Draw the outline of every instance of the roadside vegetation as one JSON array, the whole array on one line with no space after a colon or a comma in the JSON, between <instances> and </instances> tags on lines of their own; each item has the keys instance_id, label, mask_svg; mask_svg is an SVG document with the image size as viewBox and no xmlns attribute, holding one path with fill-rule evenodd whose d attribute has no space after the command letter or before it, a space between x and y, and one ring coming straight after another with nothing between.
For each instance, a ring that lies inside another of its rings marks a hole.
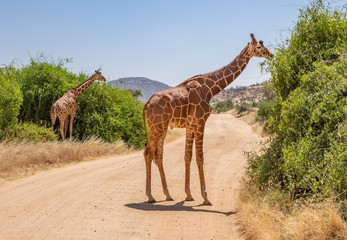
<instances>
[{"instance_id":1,"label":"roadside vegetation","mask_svg":"<svg viewBox=\"0 0 347 240\"><path fill-rule=\"evenodd\" d=\"M266 121L266 128L272 134L260 153L248 153L248 177L245 183L245 188L241 194L240 210L243 217L241 221L249 239L347 239L347 143L347 25L346 4L334 9L325 1L317 0L300 10L297 22L287 38L275 48L274 60L264 62L263 67L272 74L271 84L276 99L260 104L257 116L259 121Z\"/></svg>"},{"instance_id":2,"label":"roadside vegetation","mask_svg":"<svg viewBox=\"0 0 347 240\"><path fill-rule=\"evenodd\" d=\"M252 108L256 107L259 105L256 103L252 103L252 104L244 102L245 103L238 104L234 104L232 101L232 99L225 99L227 100L220 101L213 105L212 108L213 111L218 113L225 112L229 111L233 109L236 109L238 115L242 115L243 114Z\"/></svg>"},{"instance_id":3,"label":"roadside vegetation","mask_svg":"<svg viewBox=\"0 0 347 240\"><path fill-rule=\"evenodd\" d=\"M231 99L227 99L227 100L220 101L216 103L216 104L212 106L212 110L216 111L217 113L224 112L228 111L234 108L235 106Z\"/></svg>"},{"instance_id":4,"label":"roadside vegetation","mask_svg":"<svg viewBox=\"0 0 347 240\"><path fill-rule=\"evenodd\" d=\"M46 169L49 165L54 166L91 159L92 158L122 153L126 149L141 149L145 143L145 137L143 129L142 112L143 104L135 98L142 93L124 90L104 83L96 82L87 88L77 99L78 107L73 130L73 138L63 142L58 142L61 138L59 130L59 120L57 119L53 132L50 120L50 109L53 103L62 96L65 92L87 80L90 77L83 73L77 74L70 72L66 66L71 60L67 59L49 60L42 54L36 58L31 58L30 64L19 66L14 63L0 67L0 178L8 180L30 172L34 170Z\"/></svg>"},{"instance_id":5,"label":"roadside vegetation","mask_svg":"<svg viewBox=\"0 0 347 240\"><path fill-rule=\"evenodd\" d=\"M65 66L69 63L69 59L48 60L42 55L36 58L32 58L29 64L25 66L16 67L14 63L0 68L0 77L5 87L0 89L1 94L5 94L9 96L0 102L1 120L0 136L3 140L7 139L7 135L16 124L31 123L42 127L51 128L50 115L50 108L54 102L70 89L80 84L89 78L85 73L75 74L69 71ZM142 111L142 103L135 98L133 93L110 85L96 81L83 92L77 99L78 107L76 117L74 121L73 135L76 139L81 140L94 136L99 138L107 142L114 142L120 140L124 141L129 147L142 148L145 143L145 136L143 132ZM54 133L60 137L59 130L59 120L57 120Z\"/></svg>"},{"instance_id":6,"label":"roadside vegetation","mask_svg":"<svg viewBox=\"0 0 347 240\"><path fill-rule=\"evenodd\" d=\"M6 181L22 177L31 175L39 171L50 169L55 167L59 167L78 162L92 160L98 158L129 153L134 150L127 147L121 140L113 143L109 143L97 138L92 138L81 141L82 140L73 140L69 139L64 141L50 141L38 142L28 141L4 142L0 143L0 183Z\"/></svg>"}]
</instances>

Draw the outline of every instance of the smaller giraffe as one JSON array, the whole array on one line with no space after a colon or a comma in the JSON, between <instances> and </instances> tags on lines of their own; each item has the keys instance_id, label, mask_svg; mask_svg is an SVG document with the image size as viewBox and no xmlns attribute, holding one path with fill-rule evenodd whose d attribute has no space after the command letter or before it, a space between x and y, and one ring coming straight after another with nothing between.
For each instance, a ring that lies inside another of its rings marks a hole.
<instances>
[{"instance_id":1,"label":"smaller giraffe","mask_svg":"<svg viewBox=\"0 0 347 240\"><path fill-rule=\"evenodd\" d=\"M52 127L53 131L57 115L60 122L60 130L63 140L65 140L67 131L68 123L68 118L70 114L70 139L72 136L73 121L76 114L77 104L76 100L79 95L96 80L102 81L106 81L105 77L98 71L94 71L96 72L87 80L78 86L69 90L60 98L53 104L50 111L50 115Z\"/></svg>"}]
</instances>

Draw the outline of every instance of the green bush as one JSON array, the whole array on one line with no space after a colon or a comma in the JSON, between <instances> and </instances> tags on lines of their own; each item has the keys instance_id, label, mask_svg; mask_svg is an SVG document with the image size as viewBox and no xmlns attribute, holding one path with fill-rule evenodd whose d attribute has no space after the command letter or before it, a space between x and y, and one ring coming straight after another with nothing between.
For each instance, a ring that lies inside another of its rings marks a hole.
<instances>
[{"instance_id":1,"label":"green bush","mask_svg":"<svg viewBox=\"0 0 347 240\"><path fill-rule=\"evenodd\" d=\"M300 10L300 14L296 23L291 32L291 36L276 48L276 53L274 59L268 63L268 71L270 71L272 76L271 84L280 100L285 100L293 90L301 85L301 76L314 69L314 63L318 61L335 61L341 53L345 52L345 46L347 42L347 36L346 5L338 9L333 10L321 0L317 0Z\"/></svg>"},{"instance_id":2,"label":"green bush","mask_svg":"<svg viewBox=\"0 0 347 240\"><path fill-rule=\"evenodd\" d=\"M302 85L291 93L287 101L283 105L281 122L277 132L286 138L282 148L284 163L283 169L289 185L307 192L324 194L333 192L337 193L342 191L347 188L347 144L340 145L347 142L347 134L338 128L346 128L347 99L343 96L343 92L347 87L347 58L342 58L341 62L337 62L332 65L328 66L324 64L316 64L316 70L302 77ZM328 174L332 163L339 175L333 176ZM336 179L340 179L340 184L335 185ZM334 163L330 161L334 158ZM344 160L341 156L345 156ZM338 148L335 146L342 146Z\"/></svg>"},{"instance_id":3,"label":"green bush","mask_svg":"<svg viewBox=\"0 0 347 240\"><path fill-rule=\"evenodd\" d=\"M230 110L234 108L234 104L231 99L227 99L227 100L220 101L216 103L216 105L212 107L213 109L214 110L218 112L218 113L223 112L229 111Z\"/></svg>"},{"instance_id":4,"label":"green bush","mask_svg":"<svg viewBox=\"0 0 347 240\"><path fill-rule=\"evenodd\" d=\"M73 126L73 136L81 140L92 136L96 136L108 142L114 142L118 140L123 140L130 146L138 148L143 147L145 143L145 137L142 119L142 110L143 104L135 99L139 93L133 93L129 91L120 89L103 83L95 82L84 91L77 99L78 107ZM20 122L31 122L44 127L51 127L50 116L50 109L53 103L57 100L70 89L77 86L88 79L88 76L84 74L75 74L69 71L64 65L69 63L69 59L53 61L49 61L42 55L37 58L32 58L30 64L17 69L12 67L11 72L13 79L18 81L20 89L23 94L23 103L19 109L13 114ZM60 135L59 128L59 120L57 120L55 126L55 132ZM10 127L5 124L5 129Z\"/></svg>"},{"instance_id":5,"label":"green bush","mask_svg":"<svg viewBox=\"0 0 347 240\"><path fill-rule=\"evenodd\" d=\"M19 69L16 76L21 86L21 90L23 93L23 104L20 111L19 118L23 122L28 121L42 125L50 126L50 109L53 103L62 96L65 92L81 83L86 77L84 74L77 75L70 72L63 66L71 60L66 59L54 61L50 62L42 55L35 59L32 57L30 64Z\"/></svg>"},{"instance_id":6,"label":"green bush","mask_svg":"<svg viewBox=\"0 0 347 240\"><path fill-rule=\"evenodd\" d=\"M236 106L238 116L239 115L241 115L245 112L249 110L250 106L248 103L241 103L243 104L239 105Z\"/></svg>"},{"instance_id":7,"label":"green bush","mask_svg":"<svg viewBox=\"0 0 347 240\"><path fill-rule=\"evenodd\" d=\"M20 89L19 85L16 80L14 76L15 69L11 66L0 69L0 130L3 130L17 123L17 119L23 99Z\"/></svg>"},{"instance_id":8,"label":"green bush","mask_svg":"<svg viewBox=\"0 0 347 240\"><path fill-rule=\"evenodd\" d=\"M257 184L274 185L279 184L283 187L291 186L298 196L329 196L343 192L347 187L347 100L344 95L347 88L347 58L343 57L340 61L329 66L323 63L316 64L316 70L302 77L303 85L294 90L282 104L281 120L276 131L276 136L272 141L269 148L265 148L262 155L253 155L250 159L250 172ZM347 197L345 193L340 197Z\"/></svg>"},{"instance_id":9,"label":"green bush","mask_svg":"<svg viewBox=\"0 0 347 240\"><path fill-rule=\"evenodd\" d=\"M259 109L258 109L256 117L256 121L261 122L263 122L269 119L270 115L271 117L273 113L275 108L276 103L274 100L270 101L265 101L267 100L260 102L258 105Z\"/></svg>"},{"instance_id":10,"label":"green bush","mask_svg":"<svg viewBox=\"0 0 347 240\"><path fill-rule=\"evenodd\" d=\"M249 154L249 173L255 183L262 188L268 186L285 189L289 187L294 191L296 197L323 197L339 195L340 199L346 199L347 193L343 193L347 187L347 101L346 97L347 87L347 45L346 6L337 10L332 10L320 1L315 1L301 11L299 18L290 38L283 44L278 47L274 61L268 63L273 79L272 83L277 94L278 98L268 121L270 129L274 134L269 144L263 150L261 154Z\"/></svg>"},{"instance_id":11,"label":"green bush","mask_svg":"<svg viewBox=\"0 0 347 240\"><path fill-rule=\"evenodd\" d=\"M26 122L28 123L23 123L17 124L1 132L0 135L2 135L2 140L11 141L27 141L40 142L53 141L58 139L58 137L50 128L46 128L41 126L38 126L37 124Z\"/></svg>"},{"instance_id":12,"label":"green bush","mask_svg":"<svg viewBox=\"0 0 347 240\"><path fill-rule=\"evenodd\" d=\"M142 112L143 104L137 100L129 91L106 84L94 83L79 96L78 101L79 106L78 107L76 119L74 123L74 128L80 139L86 138L90 136L97 136L109 142L113 142L120 139L124 141L129 145L138 148L143 147L146 141L143 127Z\"/></svg>"}]
</instances>

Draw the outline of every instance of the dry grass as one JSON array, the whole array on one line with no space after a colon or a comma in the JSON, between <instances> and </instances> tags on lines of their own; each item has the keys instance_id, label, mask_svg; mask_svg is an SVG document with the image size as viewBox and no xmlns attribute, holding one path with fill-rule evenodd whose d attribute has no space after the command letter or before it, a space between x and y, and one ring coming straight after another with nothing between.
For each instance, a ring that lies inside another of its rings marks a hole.
<instances>
[{"instance_id":1,"label":"dry grass","mask_svg":"<svg viewBox=\"0 0 347 240\"><path fill-rule=\"evenodd\" d=\"M305 202L295 203L291 202L290 197L279 193L272 193L272 195L265 195L257 190L252 189L248 186L241 190L239 207L240 221L246 239L252 239L267 240L278 239L313 240L347 239L347 224L342 218L339 213L338 208L332 201L326 201L318 203L312 203Z\"/></svg>"},{"instance_id":2,"label":"dry grass","mask_svg":"<svg viewBox=\"0 0 347 240\"><path fill-rule=\"evenodd\" d=\"M40 143L26 142L0 142L0 184L6 181L28 176L34 174L39 171L47 170L53 168L84 161L88 161L102 157L113 155L127 154L132 152L135 150L128 149L124 143L120 141L113 143L106 143L99 139L91 138L89 140L83 141L69 140ZM182 136L185 135L185 129L169 129L165 141L167 143L173 141Z\"/></svg>"},{"instance_id":3,"label":"dry grass","mask_svg":"<svg viewBox=\"0 0 347 240\"><path fill-rule=\"evenodd\" d=\"M30 142L12 143L14 142L4 143L0 143L0 182L31 175L38 171L45 170L55 167L61 166L72 163L90 160L100 157L108 156L116 154L123 154L131 152L133 150L127 148L124 143L120 141L115 143L106 143L101 140L94 138L82 142L78 141L70 140L58 142L34 143Z\"/></svg>"}]
</instances>

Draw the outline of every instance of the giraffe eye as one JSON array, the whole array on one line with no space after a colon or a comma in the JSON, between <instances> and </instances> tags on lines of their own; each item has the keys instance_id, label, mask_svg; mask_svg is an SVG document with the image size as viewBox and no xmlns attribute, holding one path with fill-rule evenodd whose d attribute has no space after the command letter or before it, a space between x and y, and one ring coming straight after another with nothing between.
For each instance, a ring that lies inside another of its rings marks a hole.
<instances>
[{"instance_id":1,"label":"giraffe eye","mask_svg":"<svg viewBox=\"0 0 347 240\"><path fill-rule=\"evenodd\" d=\"M261 46L257 46L257 49L261 49Z\"/></svg>"}]
</instances>

